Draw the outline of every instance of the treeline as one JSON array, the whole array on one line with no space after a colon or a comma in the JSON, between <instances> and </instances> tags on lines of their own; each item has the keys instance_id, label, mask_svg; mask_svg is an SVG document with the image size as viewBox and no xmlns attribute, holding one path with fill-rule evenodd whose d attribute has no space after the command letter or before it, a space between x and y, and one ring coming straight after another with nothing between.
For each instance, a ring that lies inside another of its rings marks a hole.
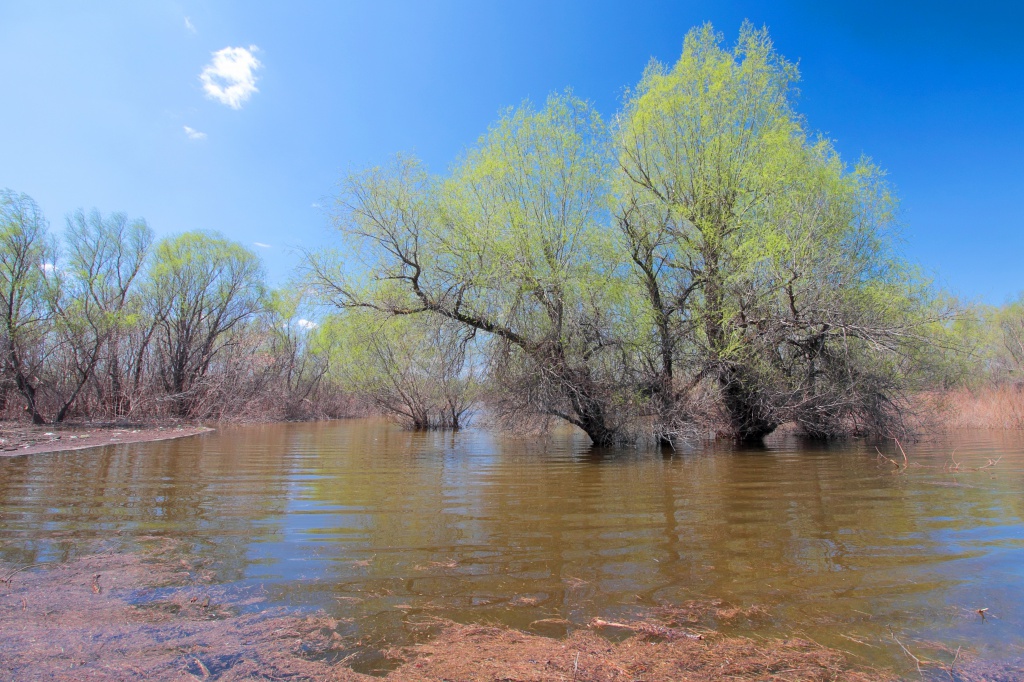
<instances>
[{"instance_id":1,"label":"treeline","mask_svg":"<svg viewBox=\"0 0 1024 682\"><path fill-rule=\"evenodd\" d=\"M302 301L296 293L267 290L263 265L253 252L214 233L190 232L157 241L144 220L131 220L124 215L77 212L69 217L60 240L50 233L46 219L30 197L7 190L0 193L0 413L9 418L25 413L35 424L58 423L74 417L117 420L162 417L197 419L241 418L280 419L338 415L350 410L349 400L328 380L331 348L316 335L314 325L298 317Z\"/></svg>"},{"instance_id":2,"label":"treeline","mask_svg":"<svg viewBox=\"0 0 1024 682\"><path fill-rule=\"evenodd\" d=\"M949 380L961 358L954 329L958 307L936 293L894 245L899 207L882 171L866 159L847 165L828 140L812 133L795 107L797 68L776 52L766 32L745 23L733 47L708 25L690 32L675 66L652 63L608 123L586 102L568 93L550 97L541 109L527 103L504 114L445 175L430 174L416 159L404 156L345 178L334 217L343 239L342 248L312 255L307 266L310 281L342 319L354 319L378 361L364 364L363 384L380 394L379 405L419 403L441 423L451 398L439 392L410 399L410 387L441 385L421 378L439 370L452 391L480 392L491 416L510 425L554 419L575 424L600 445L649 439L669 443L713 433L755 442L787 422L815 439L848 435L899 436L913 428L914 395ZM442 336L427 349L395 354L408 328L420 326Z\"/></svg>"},{"instance_id":3,"label":"treeline","mask_svg":"<svg viewBox=\"0 0 1024 682\"><path fill-rule=\"evenodd\" d=\"M651 64L608 123L586 102L568 93L507 111L445 175L430 174L416 159L404 156L344 178L332 217L342 237L340 248L309 253L293 287L269 292L260 260L249 249L211 233L187 233L156 242L146 224L121 215L73 214L59 244L31 199L7 191L0 196L1 413L24 411L37 423L77 417L300 418L338 416L366 404L414 429L461 428L479 410L504 427L533 429L557 420L578 426L598 445L644 441L670 444L711 435L755 442L787 423L813 439L859 435L897 438L919 427L920 396L978 381L1019 382L1024 349L1024 302L989 311L964 306L935 290L897 250L898 204L883 171L866 159L847 165L828 140L813 133L795 107L797 68L776 52L766 32L745 24L731 47L709 25L689 32L676 65Z\"/></svg>"},{"instance_id":4,"label":"treeline","mask_svg":"<svg viewBox=\"0 0 1024 682\"><path fill-rule=\"evenodd\" d=\"M1010 386L1019 391L1024 391L1024 292L1015 299L1001 306L978 305L964 306L967 314L962 315L954 331L961 337L957 347L964 350L957 384L970 388Z\"/></svg>"}]
</instances>

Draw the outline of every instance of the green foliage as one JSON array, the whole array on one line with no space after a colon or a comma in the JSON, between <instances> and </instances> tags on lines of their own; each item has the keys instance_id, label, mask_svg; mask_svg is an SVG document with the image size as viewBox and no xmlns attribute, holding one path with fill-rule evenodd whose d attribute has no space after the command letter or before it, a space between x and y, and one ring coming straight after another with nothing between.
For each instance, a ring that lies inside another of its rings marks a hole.
<instances>
[{"instance_id":1,"label":"green foliage","mask_svg":"<svg viewBox=\"0 0 1024 682\"><path fill-rule=\"evenodd\" d=\"M952 386L965 386L973 388L988 384L1001 385L1005 384L1018 385L1024 384L1024 293L1000 306L975 305L962 307L966 310L946 332L952 346L959 352L953 352L947 362L950 367L947 383Z\"/></svg>"},{"instance_id":2,"label":"green foliage","mask_svg":"<svg viewBox=\"0 0 1024 682\"><path fill-rule=\"evenodd\" d=\"M68 308L69 317L83 317L100 337L109 329L130 327L137 322L140 314L139 301L131 295L136 292L133 286L143 269L153 240L153 233L144 220L129 221L124 213L115 213L105 218L96 210L87 215L81 209L68 218L65 236L68 256L61 273L64 292L69 299Z\"/></svg>"},{"instance_id":3,"label":"green foliage","mask_svg":"<svg viewBox=\"0 0 1024 682\"><path fill-rule=\"evenodd\" d=\"M430 178L416 161L400 156L393 164L349 177L344 183L335 221L347 240L348 251L316 254L310 259L310 276L327 301L342 307L371 309L393 317L431 313L491 338L492 368L501 372L507 386L532 376L543 379L508 395L529 402L536 411L560 416L582 427L598 440L610 443L615 429L604 394L616 392L622 367L611 358L625 346L619 335L631 332L629 282L617 256L610 230L606 176L608 167L604 130L597 115L586 103L569 94L551 97L540 111L527 104L505 114L446 178Z\"/></svg>"},{"instance_id":4,"label":"green foliage","mask_svg":"<svg viewBox=\"0 0 1024 682\"><path fill-rule=\"evenodd\" d=\"M45 323L49 315L44 294L47 289L47 272L53 269L56 250L46 233L47 223L35 202L25 194L16 194L7 189L0 192L0 302L5 334L8 339L18 342L21 337L38 333L39 326Z\"/></svg>"},{"instance_id":5,"label":"green foliage","mask_svg":"<svg viewBox=\"0 0 1024 682\"><path fill-rule=\"evenodd\" d=\"M615 183L619 197L618 222L635 271L653 311L652 341L660 345L660 368L649 382L663 397L665 421L678 417L679 402L706 379L714 378L734 436L757 440L785 421L797 421L810 435L825 436L854 431L889 433L903 429L900 402L914 367L914 346L925 338L930 291L896 255L891 242L897 203L880 170L865 159L848 169L827 140L812 141L793 105L798 70L775 52L766 31L744 23L735 47L725 49L721 35L706 26L688 33L680 60L672 69L652 63L635 91L629 94L614 134L620 170Z\"/></svg>"},{"instance_id":6,"label":"green foliage","mask_svg":"<svg viewBox=\"0 0 1024 682\"><path fill-rule=\"evenodd\" d=\"M587 104L570 95L552 97L540 111L528 105L506 112L445 177L430 177L414 160L400 157L391 165L347 178L336 218L348 251L312 256L309 271L326 300L343 308L372 310L388 318L431 313L485 335L493 409L504 415L542 414L559 417L584 429L600 445L650 428L664 442L671 442L720 409L726 416L725 430L739 439L759 439L786 421L796 421L809 435L825 437L847 433L895 434L905 430L906 395L949 368L926 351L930 344L945 343L953 317L918 273L893 248L898 203L881 170L865 159L848 167L828 140L813 138L794 106L798 69L776 52L766 31L745 23L733 47L708 25L689 32L676 65L651 64L608 130Z\"/></svg>"}]
</instances>

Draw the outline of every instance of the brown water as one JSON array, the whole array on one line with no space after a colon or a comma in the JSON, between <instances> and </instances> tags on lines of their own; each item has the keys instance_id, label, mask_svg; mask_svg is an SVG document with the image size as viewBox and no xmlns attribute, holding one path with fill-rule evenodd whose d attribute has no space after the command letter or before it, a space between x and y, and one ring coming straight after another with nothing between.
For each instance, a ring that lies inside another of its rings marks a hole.
<instances>
[{"instance_id":1,"label":"brown water","mask_svg":"<svg viewBox=\"0 0 1024 682\"><path fill-rule=\"evenodd\" d=\"M1019 661L1024 640L1024 434L964 433L906 447L910 466L900 471L863 443L815 448L782 438L759 450L708 448L670 454L648 450L590 451L582 438L569 433L534 439L497 438L478 431L450 434L411 434L379 421L362 421L237 427L196 438L0 460L0 560L14 564L71 559L103 540L130 550L142 537L163 536L188 540L191 551L213 558L218 581L242 592L259 590L270 604L327 612L343 620L342 631L382 645L407 641L406 620L424 613L458 620L498 622L558 636L565 628L542 619L564 619L579 627L596 616L608 619L640 617L657 605L713 598L733 607L763 606L766 615L706 624L745 635L800 635L850 652L873 664L908 669L909 661L892 637L935 657L961 646L985 660Z\"/></svg>"}]
</instances>

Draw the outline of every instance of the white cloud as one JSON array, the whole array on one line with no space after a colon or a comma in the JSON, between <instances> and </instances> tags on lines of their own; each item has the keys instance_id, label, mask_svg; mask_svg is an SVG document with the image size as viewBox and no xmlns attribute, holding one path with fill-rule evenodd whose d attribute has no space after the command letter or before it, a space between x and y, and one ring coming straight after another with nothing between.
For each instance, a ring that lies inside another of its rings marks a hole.
<instances>
[{"instance_id":1,"label":"white cloud","mask_svg":"<svg viewBox=\"0 0 1024 682\"><path fill-rule=\"evenodd\" d=\"M248 49L240 47L227 47L211 54L213 58L200 74L200 78L207 96L235 109L239 109L257 91L255 71L262 67L261 62L252 54L259 49L252 44Z\"/></svg>"},{"instance_id":2,"label":"white cloud","mask_svg":"<svg viewBox=\"0 0 1024 682\"><path fill-rule=\"evenodd\" d=\"M308 330L314 329L318 327L318 323L304 319L299 319L296 323L298 327Z\"/></svg>"},{"instance_id":3,"label":"white cloud","mask_svg":"<svg viewBox=\"0 0 1024 682\"><path fill-rule=\"evenodd\" d=\"M311 206L312 208L317 209L321 208L320 204L318 203L312 203Z\"/></svg>"},{"instance_id":4,"label":"white cloud","mask_svg":"<svg viewBox=\"0 0 1024 682\"><path fill-rule=\"evenodd\" d=\"M197 30L190 20L190 19L187 15L184 19L184 23L187 30L196 35Z\"/></svg>"},{"instance_id":5,"label":"white cloud","mask_svg":"<svg viewBox=\"0 0 1024 682\"><path fill-rule=\"evenodd\" d=\"M45 262L40 265L41 270L47 273L53 273L56 269L55 265L52 263Z\"/></svg>"},{"instance_id":6,"label":"white cloud","mask_svg":"<svg viewBox=\"0 0 1024 682\"><path fill-rule=\"evenodd\" d=\"M261 248L271 248L271 245L265 243L259 242L253 242L254 245Z\"/></svg>"},{"instance_id":7,"label":"white cloud","mask_svg":"<svg viewBox=\"0 0 1024 682\"><path fill-rule=\"evenodd\" d=\"M183 127L184 131L188 138L192 140L202 140L207 138L207 134L194 129L187 125Z\"/></svg>"}]
</instances>

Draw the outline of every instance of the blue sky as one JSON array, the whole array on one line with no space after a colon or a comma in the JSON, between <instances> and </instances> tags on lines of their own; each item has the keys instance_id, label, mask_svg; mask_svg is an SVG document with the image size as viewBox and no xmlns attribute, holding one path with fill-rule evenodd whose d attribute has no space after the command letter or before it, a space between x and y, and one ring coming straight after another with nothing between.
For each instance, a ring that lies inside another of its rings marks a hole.
<instances>
[{"instance_id":1,"label":"blue sky","mask_svg":"<svg viewBox=\"0 0 1024 682\"><path fill-rule=\"evenodd\" d=\"M768 26L779 51L801 65L800 108L811 127L829 136L850 162L865 153L887 170L903 201L904 252L950 289L967 297L999 304L1024 288L1024 3L864 2L495 2L322 2L152 2L6 2L0 5L0 76L4 85L0 119L0 185L32 195L58 230L67 213L81 206L146 218L159 236L191 229L213 229L252 246L262 255L275 282L284 280L297 259L294 249L332 242L324 209L344 171L381 161L397 151L413 152L441 172L488 127L502 108L570 87L609 117L651 58L674 62L687 29L709 20L732 41L744 19ZM247 50L221 54L243 79L232 95L210 96L200 76L225 47ZM261 64L245 79L246 54Z\"/></svg>"}]
</instances>

